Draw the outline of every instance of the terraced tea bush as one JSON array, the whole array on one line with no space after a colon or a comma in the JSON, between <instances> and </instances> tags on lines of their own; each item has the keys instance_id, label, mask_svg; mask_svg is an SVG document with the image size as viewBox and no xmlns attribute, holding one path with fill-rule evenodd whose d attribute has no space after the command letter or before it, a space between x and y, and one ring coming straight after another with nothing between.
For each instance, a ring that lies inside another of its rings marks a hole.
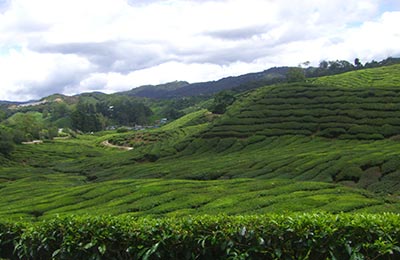
<instances>
[{"instance_id":1,"label":"terraced tea bush","mask_svg":"<svg viewBox=\"0 0 400 260\"><path fill-rule=\"evenodd\" d=\"M400 88L399 65L351 72L338 75L312 79L307 83L299 83L288 85L283 84L264 87L252 92L232 105L227 112L221 119L216 121L213 127L202 135L206 138L221 137L248 137L252 135L280 136L285 135L316 135L329 138L345 138L367 140L378 140L400 134L400 123L398 117L400 110Z\"/></svg>"},{"instance_id":2,"label":"terraced tea bush","mask_svg":"<svg viewBox=\"0 0 400 260\"><path fill-rule=\"evenodd\" d=\"M394 87L381 87L372 89L368 87L361 86L354 92L354 88L334 87L327 85L283 85L262 88L252 93L253 97L237 103L229 113L216 122L212 128L202 135L206 138L232 136L250 136L255 134L271 136L292 135L303 135L307 136L315 134L329 138L336 138L342 136L359 139L370 139L374 140L399 134L399 123L396 116L400 111L400 88ZM337 93L340 89L342 96L331 96L327 98L330 92ZM372 90L376 91L374 96L365 95ZM390 97L385 96L390 89Z\"/></svg>"},{"instance_id":3,"label":"terraced tea bush","mask_svg":"<svg viewBox=\"0 0 400 260\"><path fill-rule=\"evenodd\" d=\"M157 179L121 180L86 182L84 178L57 174L53 174L45 176L25 178L6 183L0 183L0 195L2 199L0 203L0 218L34 220L51 218L57 215L80 214L104 215L103 214L142 216L178 216L227 213L232 215L254 213L303 212L311 212L320 211L338 213L342 211L351 212L359 211L374 212L379 207L386 211L400 212L400 202L395 199L387 201L382 197L361 189L357 189L321 182L302 182L276 179L272 180L240 179L209 181L225 174L222 170L199 175L196 179L207 179L207 181L189 180L167 180Z\"/></svg>"},{"instance_id":4,"label":"terraced tea bush","mask_svg":"<svg viewBox=\"0 0 400 260\"><path fill-rule=\"evenodd\" d=\"M57 218L37 223L0 224L0 257L11 259L398 259L400 255L400 216L393 214L370 215L366 214L345 215L315 214L292 214L290 215L256 215L229 217L225 216L205 216L178 218L165 218L161 219L121 217L73 217Z\"/></svg>"}]
</instances>

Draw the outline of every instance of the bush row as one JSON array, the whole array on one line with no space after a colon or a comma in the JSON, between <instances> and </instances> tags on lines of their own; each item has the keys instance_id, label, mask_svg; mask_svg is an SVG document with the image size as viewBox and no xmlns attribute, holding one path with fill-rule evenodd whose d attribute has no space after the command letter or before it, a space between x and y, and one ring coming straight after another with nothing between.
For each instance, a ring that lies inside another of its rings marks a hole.
<instances>
[{"instance_id":1,"label":"bush row","mask_svg":"<svg viewBox=\"0 0 400 260\"><path fill-rule=\"evenodd\" d=\"M396 117L388 118L376 118L372 119L368 118L356 119L345 116L336 115L319 117L315 115L297 116L293 116L277 117L269 116L252 113L251 116L245 117L244 113L240 115L236 118L228 118L223 121L223 125L252 125L272 123L283 123L287 122L304 123L319 123L317 124L326 123L345 123L355 125L366 125L377 126L394 127L398 128L400 124L400 118Z\"/></svg>"},{"instance_id":2,"label":"bush row","mask_svg":"<svg viewBox=\"0 0 400 260\"><path fill-rule=\"evenodd\" d=\"M374 119L379 118L383 119L390 118L395 118L399 110L389 111L378 111L368 110L357 108L349 110L343 109L312 108L305 105L300 106L294 106L290 109L287 110L283 109L276 109L272 110L267 107L263 107L259 106L249 107L242 111L240 117L245 118L247 117L252 118L275 117L306 116L312 116L316 118L322 118L328 116L335 116L348 117L354 120L368 118L372 118Z\"/></svg>"},{"instance_id":3,"label":"bush row","mask_svg":"<svg viewBox=\"0 0 400 260\"><path fill-rule=\"evenodd\" d=\"M235 125L222 125L216 126L208 132L202 135L207 138L220 137L247 137L255 134L260 135L271 136L294 135L298 135L309 136L313 134L317 136L329 138L353 139L366 140L379 140L396 135L400 134L400 128L387 125L381 127L377 127L365 125L357 125L338 123L328 123L319 125L310 123L304 123L288 122L286 123L275 124Z\"/></svg>"},{"instance_id":4,"label":"bush row","mask_svg":"<svg viewBox=\"0 0 400 260\"><path fill-rule=\"evenodd\" d=\"M381 214L377 215L361 214L350 215L342 214L337 215L323 214L299 214L290 216L276 215L230 216L206 216L158 219L123 217L84 217L72 216L36 223L0 223L0 258L17 259L400 259L400 215L392 214Z\"/></svg>"},{"instance_id":5,"label":"bush row","mask_svg":"<svg viewBox=\"0 0 400 260\"><path fill-rule=\"evenodd\" d=\"M221 118L204 136L215 137L244 137L256 134L269 136L292 135L314 135L330 138L368 139L377 140L398 135L400 134L400 120L397 115L400 110L400 89L388 88L370 88L348 89L334 88L326 86L311 86L289 85L272 88L266 88L258 90L257 95L248 98L247 102L235 106L228 115Z\"/></svg>"}]
</instances>

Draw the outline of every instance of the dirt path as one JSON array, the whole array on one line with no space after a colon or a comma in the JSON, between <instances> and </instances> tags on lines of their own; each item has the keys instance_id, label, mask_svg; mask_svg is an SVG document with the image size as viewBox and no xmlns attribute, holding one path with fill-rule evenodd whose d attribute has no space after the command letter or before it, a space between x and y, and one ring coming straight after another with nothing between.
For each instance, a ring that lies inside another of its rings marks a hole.
<instances>
[{"instance_id":1,"label":"dirt path","mask_svg":"<svg viewBox=\"0 0 400 260\"><path fill-rule=\"evenodd\" d=\"M103 146L115 148L128 151L133 149L132 147L120 146L111 144L107 139L106 141L104 141L101 143Z\"/></svg>"},{"instance_id":2,"label":"dirt path","mask_svg":"<svg viewBox=\"0 0 400 260\"><path fill-rule=\"evenodd\" d=\"M27 145L34 144L41 144L44 142L41 140L34 140L32 141L27 142L23 142L21 143Z\"/></svg>"}]
</instances>

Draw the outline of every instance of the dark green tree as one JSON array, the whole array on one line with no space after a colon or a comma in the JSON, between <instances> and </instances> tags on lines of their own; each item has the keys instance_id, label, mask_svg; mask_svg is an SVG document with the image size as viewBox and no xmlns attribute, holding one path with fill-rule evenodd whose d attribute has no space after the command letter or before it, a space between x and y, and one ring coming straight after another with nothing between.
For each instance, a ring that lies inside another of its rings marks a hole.
<instances>
[{"instance_id":1,"label":"dark green tree","mask_svg":"<svg viewBox=\"0 0 400 260\"><path fill-rule=\"evenodd\" d=\"M116 124L123 125L127 125L144 124L148 122L148 117L152 115L153 113L150 108L143 104L132 100L127 97L119 97L107 106L112 108L107 113L112 119Z\"/></svg>"},{"instance_id":2,"label":"dark green tree","mask_svg":"<svg viewBox=\"0 0 400 260\"><path fill-rule=\"evenodd\" d=\"M0 122L6 119L7 118L7 114L5 110L1 108L0 109Z\"/></svg>"},{"instance_id":3,"label":"dark green tree","mask_svg":"<svg viewBox=\"0 0 400 260\"><path fill-rule=\"evenodd\" d=\"M9 156L14 149L13 135L11 130L5 127L1 126L0 127L0 154L4 155L5 156Z\"/></svg>"},{"instance_id":4,"label":"dark green tree","mask_svg":"<svg viewBox=\"0 0 400 260\"><path fill-rule=\"evenodd\" d=\"M361 63L359 58L357 58L354 60L354 64L357 69L362 68L363 67L362 63Z\"/></svg>"},{"instance_id":5,"label":"dark green tree","mask_svg":"<svg viewBox=\"0 0 400 260\"><path fill-rule=\"evenodd\" d=\"M299 67L293 67L289 69L286 76L287 80L287 82L300 82L305 80L305 74L303 69Z\"/></svg>"},{"instance_id":6,"label":"dark green tree","mask_svg":"<svg viewBox=\"0 0 400 260\"><path fill-rule=\"evenodd\" d=\"M71 113L70 109L66 103L62 102L55 102L51 105L50 109L51 117L52 121L54 121L62 118L69 117Z\"/></svg>"},{"instance_id":7,"label":"dark green tree","mask_svg":"<svg viewBox=\"0 0 400 260\"><path fill-rule=\"evenodd\" d=\"M167 119L172 120L182 117L184 114L185 113L173 107L168 107L163 113Z\"/></svg>"},{"instance_id":8,"label":"dark green tree","mask_svg":"<svg viewBox=\"0 0 400 260\"><path fill-rule=\"evenodd\" d=\"M214 96L214 101L212 105L209 110L213 113L218 114L222 114L226 112L227 107L233 103L236 99L233 92L225 90L218 93Z\"/></svg>"},{"instance_id":9,"label":"dark green tree","mask_svg":"<svg viewBox=\"0 0 400 260\"><path fill-rule=\"evenodd\" d=\"M328 69L329 63L326 61L324 60L319 63L319 68L323 70Z\"/></svg>"},{"instance_id":10,"label":"dark green tree","mask_svg":"<svg viewBox=\"0 0 400 260\"><path fill-rule=\"evenodd\" d=\"M96 113L95 108L93 104L84 103L80 101L77 105L75 111L72 112L71 116L72 124L73 128L84 132L90 132L99 131L103 129L103 125L101 121L101 115Z\"/></svg>"},{"instance_id":11,"label":"dark green tree","mask_svg":"<svg viewBox=\"0 0 400 260\"><path fill-rule=\"evenodd\" d=\"M5 124L9 127L23 135L23 141L29 141L33 139L39 139L39 133L41 129L45 128L43 121L42 115L37 112L32 112L22 113L20 112L15 114L11 117L6 120Z\"/></svg>"}]
</instances>

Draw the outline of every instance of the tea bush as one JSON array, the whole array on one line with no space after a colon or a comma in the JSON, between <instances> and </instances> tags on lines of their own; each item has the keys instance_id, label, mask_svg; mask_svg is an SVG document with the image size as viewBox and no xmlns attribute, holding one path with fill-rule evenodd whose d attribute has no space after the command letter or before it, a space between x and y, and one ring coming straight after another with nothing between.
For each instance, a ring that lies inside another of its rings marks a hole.
<instances>
[{"instance_id":1,"label":"tea bush","mask_svg":"<svg viewBox=\"0 0 400 260\"><path fill-rule=\"evenodd\" d=\"M207 216L156 219L148 218L116 217L103 216L95 217L82 217L72 216L35 223L0 224L0 257L11 259L400 259L400 214L356 214L352 215L344 214L333 215L329 214L298 214L292 215Z\"/></svg>"}]
</instances>

